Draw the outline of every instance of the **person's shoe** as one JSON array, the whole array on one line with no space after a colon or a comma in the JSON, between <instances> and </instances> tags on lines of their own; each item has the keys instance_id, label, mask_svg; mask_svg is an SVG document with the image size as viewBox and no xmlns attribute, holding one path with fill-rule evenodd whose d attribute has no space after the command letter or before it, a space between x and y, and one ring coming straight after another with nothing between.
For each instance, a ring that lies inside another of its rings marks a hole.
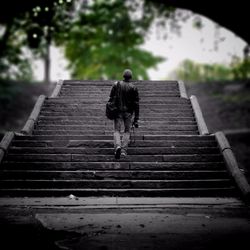
<instances>
[{"instance_id":1,"label":"person's shoe","mask_svg":"<svg viewBox=\"0 0 250 250\"><path fill-rule=\"evenodd\" d=\"M117 146L115 150L115 159L120 159L121 151L121 147L119 146Z\"/></svg>"},{"instance_id":2,"label":"person's shoe","mask_svg":"<svg viewBox=\"0 0 250 250\"><path fill-rule=\"evenodd\" d=\"M127 151L124 149L121 150L121 155L122 157L126 157L127 155Z\"/></svg>"}]
</instances>

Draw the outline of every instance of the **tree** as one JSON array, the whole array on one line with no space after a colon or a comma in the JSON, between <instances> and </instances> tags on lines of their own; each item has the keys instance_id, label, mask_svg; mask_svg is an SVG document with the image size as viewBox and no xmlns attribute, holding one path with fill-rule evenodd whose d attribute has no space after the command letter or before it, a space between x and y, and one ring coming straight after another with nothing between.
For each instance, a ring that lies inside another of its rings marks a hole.
<instances>
[{"instance_id":1,"label":"tree","mask_svg":"<svg viewBox=\"0 0 250 250\"><path fill-rule=\"evenodd\" d=\"M53 37L58 33L66 31L68 21L71 20L70 13L73 6L73 0L41 0L25 1L21 2L16 0L10 0L1 8L0 24L3 30L3 34L0 38L0 78L16 80L20 79L27 80L31 78L31 73L27 78L27 72L32 72L30 59L27 55L30 50L35 57L44 58L45 64L45 81L49 83L49 70L50 66L49 53L49 47L54 38ZM12 72L13 65L18 73L17 76Z\"/></svg>"},{"instance_id":2,"label":"tree","mask_svg":"<svg viewBox=\"0 0 250 250\"><path fill-rule=\"evenodd\" d=\"M164 59L163 58L155 56L139 47L144 43L144 33L150 25L150 18L146 18L142 17L138 19L133 18L133 6L128 4L130 1L115 0L111 1L98 0L91 3L86 3L82 6L76 19L71 25L71 28L66 36L58 37L57 44L65 47L65 55L69 62L69 68L72 72L72 76L76 78L87 79L96 79L119 78L122 71L126 68L131 68L135 73L135 77L141 79L148 79L147 69L155 66Z\"/></svg>"}]
</instances>

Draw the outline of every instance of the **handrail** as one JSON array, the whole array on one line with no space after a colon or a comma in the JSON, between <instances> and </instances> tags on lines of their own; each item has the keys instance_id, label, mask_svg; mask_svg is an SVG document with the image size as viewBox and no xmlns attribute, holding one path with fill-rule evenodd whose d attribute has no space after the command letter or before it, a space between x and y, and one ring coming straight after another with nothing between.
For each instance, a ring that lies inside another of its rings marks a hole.
<instances>
[{"instance_id":1,"label":"handrail","mask_svg":"<svg viewBox=\"0 0 250 250\"><path fill-rule=\"evenodd\" d=\"M37 120L42 106L44 102L47 97L44 95L40 95L36 102L36 103L29 117L21 131L21 134L30 134L32 131ZM15 133L13 132L6 132L0 143L0 165L2 161L4 156L6 153L12 141L15 136ZM60 91L62 84L63 84L63 80L59 80L56 87L55 88L52 95L56 97Z\"/></svg>"},{"instance_id":2,"label":"handrail","mask_svg":"<svg viewBox=\"0 0 250 250\"><path fill-rule=\"evenodd\" d=\"M26 122L26 123L21 131L21 133L26 134L30 134L34 127L35 123L36 122L42 106L45 100L46 96L44 95L40 95L33 109L31 114Z\"/></svg>"},{"instance_id":3,"label":"handrail","mask_svg":"<svg viewBox=\"0 0 250 250\"><path fill-rule=\"evenodd\" d=\"M180 92L180 96L183 98L188 99L188 97L184 83L185 82L179 81L178 82L179 90Z\"/></svg>"},{"instance_id":4,"label":"handrail","mask_svg":"<svg viewBox=\"0 0 250 250\"><path fill-rule=\"evenodd\" d=\"M222 153L228 170L230 174L235 181L238 187L246 199L250 199L250 186L246 178L242 172L241 171L238 165L230 145L223 132L220 131L215 133L215 137L219 145L220 149Z\"/></svg>"},{"instance_id":5,"label":"handrail","mask_svg":"<svg viewBox=\"0 0 250 250\"><path fill-rule=\"evenodd\" d=\"M0 165L2 161L2 160L10 145L15 135L14 132L6 132L3 138L0 143Z\"/></svg>"},{"instance_id":6,"label":"handrail","mask_svg":"<svg viewBox=\"0 0 250 250\"><path fill-rule=\"evenodd\" d=\"M200 135L208 135L209 133L208 129L205 122L204 118L201 111L200 106L196 97L197 96L192 95L190 98L190 99L195 116L197 122Z\"/></svg>"},{"instance_id":7,"label":"handrail","mask_svg":"<svg viewBox=\"0 0 250 250\"><path fill-rule=\"evenodd\" d=\"M50 97L50 98L54 98L57 97L60 92L62 86L64 81L60 79L60 81L59 79L54 90Z\"/></svg>"}]
</instances>

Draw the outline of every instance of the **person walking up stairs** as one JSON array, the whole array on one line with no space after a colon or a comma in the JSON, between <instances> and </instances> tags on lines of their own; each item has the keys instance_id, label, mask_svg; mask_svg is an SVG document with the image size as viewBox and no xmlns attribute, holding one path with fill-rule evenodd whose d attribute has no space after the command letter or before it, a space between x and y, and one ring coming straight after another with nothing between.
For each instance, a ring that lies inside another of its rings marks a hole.
<instances>
[{"instance_id":1,"label":"person walking up stairs","mask_svg":"<svg viewBox=\"0 0 250 250\"><path fill-rule=\"evenodd\" d=\"M120 155L126 158L127 154L127 149L130 139L130 131L132 123L132 118L134 113L133 125L138 128L139 112L139 98L138 89L130 82L132 78L132 72L130 69L126 69L123 73L123 81L115 83L112 88L110 93L110 97L108 102L115 104L117 108L117 112L114 118L114 146L115 150L114 154L116 159L120 159ZM123 123L124 125L124 131L122 141L121 140L121 128Z\"/></svg>"}]
</instances>

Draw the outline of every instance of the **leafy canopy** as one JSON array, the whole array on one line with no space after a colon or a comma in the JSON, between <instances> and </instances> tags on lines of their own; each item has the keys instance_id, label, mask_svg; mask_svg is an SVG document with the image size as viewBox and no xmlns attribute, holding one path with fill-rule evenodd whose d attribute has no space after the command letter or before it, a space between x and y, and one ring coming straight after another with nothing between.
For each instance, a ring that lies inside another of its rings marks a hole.
<instances>
[{"instance_id":1,"label":"leafy canopy","mask_svg":"<svg viewBox=\"0 0 250 250\"><path fill-rule=\"evenodd\" d=\"M154 67L163 60L163 58L155 56L140 47L144 42L143 32L149 27L150 22L145 17L145 23L142 16L138 19L133 18L133 8L127 3L130 1L114 0L96 0L81 7L78 16L75 21L71 24L71 28L66 36L58 38L58 44L65 47L65 55L69 62L69 68L74 78L89 79L104 79L111 78L116 79L120 77L122 71L126 68L132 68L136 79L148 79L147 69Z\"/></svg>"}]
</instances>

